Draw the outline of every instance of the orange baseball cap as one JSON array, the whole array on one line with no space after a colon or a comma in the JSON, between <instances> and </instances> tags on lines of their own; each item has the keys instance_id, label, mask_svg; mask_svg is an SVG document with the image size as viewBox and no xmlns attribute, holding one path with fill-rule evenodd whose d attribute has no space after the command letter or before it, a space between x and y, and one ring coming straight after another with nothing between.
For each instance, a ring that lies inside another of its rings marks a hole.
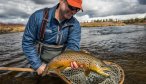
<instances>
[{"instance_id":1,"label":"orange baseball cap","mask_svg":"<svg viewBox=\"0 0 146 84\"><path fill-rule=\"evenodd\" d=\"M82 11L82 0L67 0L68 4L74 7L80 8Z\"/></svg>"}]
</instances>

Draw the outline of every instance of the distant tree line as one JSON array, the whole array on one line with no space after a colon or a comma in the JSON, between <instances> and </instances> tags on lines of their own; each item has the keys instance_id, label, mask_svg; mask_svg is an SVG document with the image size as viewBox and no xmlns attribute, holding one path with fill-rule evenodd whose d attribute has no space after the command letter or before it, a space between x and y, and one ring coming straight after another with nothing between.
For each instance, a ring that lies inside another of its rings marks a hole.
<instances>
[{"instance_id":1,"label":"distant tree line","mask_svg":"<svg viewBox=\"0 0 146 84\"><path fill-rule=\"evenodd\" d=\"M98 20L100 19L90 21L93 22L122 22L126 24L140 23L146 22L146 16L143 18L134 18L125 20L121 20L115 19L116 20L110 19L104 19ZM86 22L82 22L85 23L91 23L88 21L84 21Z\"/></svg>"},{"instance_id":2,"label":"distant tree line","mask_svg":"<svg viewBox=\"0 0 146 84\"><path fill-rule=\"evenodd\" d=\"M146 16L143 18L137 18L125 20L122 21L127 24L140 23L146 22Z\"/></svg>"}]
</instances>

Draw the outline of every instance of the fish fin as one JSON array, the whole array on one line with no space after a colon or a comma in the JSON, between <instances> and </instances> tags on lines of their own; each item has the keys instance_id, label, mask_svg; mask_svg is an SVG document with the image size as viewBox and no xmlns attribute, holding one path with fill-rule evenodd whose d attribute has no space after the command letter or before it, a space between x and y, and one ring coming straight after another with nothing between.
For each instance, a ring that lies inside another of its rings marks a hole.
<instances>
[{"instance_id":1,"label":"fish fin","mask_svg":"<svg viewBox=\"0 0 146 84\"><path fill-rule=\"evenodd\" d=\"M87 54L90 54L90 52L86 50L81 49L83 50L79 51Z\"/></svg>"},{"instance_id":2,"label":"fish fin","mask_svg":"<svg viewBox=\"0 0 146 84\"><path fill-rule=\"evenodd\" d=\"M88 69L87 71L86 69L84 73L86 77L87 76L90 74L90 70Z\"/></svg>"},{"instance_id":3,"label":"fish fin","mask_svg":"<svg viewBox=\"0 0 146 84\"><path fill-rule=\"evenodd\" d=\"M67 67L63 70L70 70L71 68L72 67Z\"/></svg>"}]
</instances>

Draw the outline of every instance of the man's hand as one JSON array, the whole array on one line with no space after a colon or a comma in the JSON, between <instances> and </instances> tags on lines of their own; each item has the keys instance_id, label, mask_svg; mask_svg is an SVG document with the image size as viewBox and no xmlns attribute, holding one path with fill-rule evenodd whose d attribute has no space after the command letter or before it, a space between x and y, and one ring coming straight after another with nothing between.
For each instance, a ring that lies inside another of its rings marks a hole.
<instances>
[{"instance_id":1,"label":"man's hand","mask_svg":"<svg viewBox=\"0 0 146 84\"><path fill-rule=\"evenodd\" d=\"M72 69L76 69L80 67L83 67L83 65L79 65L74 61L72 62L71 63L71 67Z\"/></svg>"},{"instance_id":2,"label":"man's hand","mask_svg":"<svg viewBox=\"0 0 146 84\"><path fill-rule=\"evenodd\" d=\"M44 71L46 67L46 64L43 63L40 67L36 70L38 75L41 75Z\"/></svg>"}]
</instances>

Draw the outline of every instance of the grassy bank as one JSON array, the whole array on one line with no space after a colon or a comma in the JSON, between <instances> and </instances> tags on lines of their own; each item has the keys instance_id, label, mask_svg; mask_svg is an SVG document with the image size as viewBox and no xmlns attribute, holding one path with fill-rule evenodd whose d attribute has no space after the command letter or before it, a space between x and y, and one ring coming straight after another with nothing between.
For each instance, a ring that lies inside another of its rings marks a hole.
<instances>
[{"instance_id":1,"label":"grassy bank","mask_svg":"<svg viewBox=\"0 0 146 84\"><path fill-rule=\"evenodd\" d=\"M23 32L24 30L24 25L22 24L6 24L0 23L0 34L7 33L19 32Z\"/></svg>"},{"instance_id":2,"label":"grassy bank","mask_svg":"<svg viewBox=\"0 0 146 84\"><path fill-rule=\"evenodd\" d=\"M81 23L79 24L83 27L99 27L114 26L124 26L128 24L142 25L146 25L146 22L136 23L130 23L116 22L83 22L85 23ZM25 28L26 27L22 24L10 24L0 23L0 34L8 33L19 32L23 32Z\"/></svg>"},{"instance_id":3,"label":"grassy bank","mask_svg":"<svg viewBox=\"0 0 146 84\"><path fill-rule=\"evenodd\" d=\"M82 27L100 27L113 26L123 26L127 24L120 22L83 22L85 23L80 23Z\"/></svg>"}]
</instances>

